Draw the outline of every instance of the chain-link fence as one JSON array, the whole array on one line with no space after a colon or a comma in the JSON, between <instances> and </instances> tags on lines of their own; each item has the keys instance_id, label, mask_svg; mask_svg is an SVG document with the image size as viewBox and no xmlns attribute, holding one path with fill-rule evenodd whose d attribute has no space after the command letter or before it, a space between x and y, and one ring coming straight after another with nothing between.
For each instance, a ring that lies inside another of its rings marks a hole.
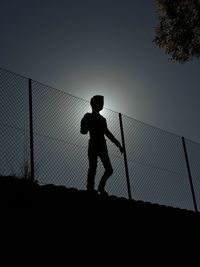
<instances>
[{"instance_id":1,"label":"chain-link fence","mask_svg":"<svg viewBox=\"0 0 200 267\"><path fill-rule=\"evenodd\" d=\"M41 184L47 184L51 183L85 190L88 168L87 150L89 137L80 134L80 122L84 114L91 111L89 102L58 90L15 74L0 68L0 174L4 176L9 174L18 176L30 175L31 153L33 153L34 167L34 178ZM110 157L114 172L106 184L106 189L110 194L128 198L127 182L129 178L131 194L134 199L192 210L194 210L194 201L200 206L200 169L198 162L200 155L200 145L186 139L186 144L193 182L195 195L194 199L191 190L191 185L188 175L188 170L181 137L167 132L122 115L122 121L126 151L128 170L129 176L125 170L124 157L113 143L108 140L107 143ZM121 141L121 127L118 113L104 108L101 114L106 118L108 127L117 139ZM97 186L104 171L103 165L99 161L95 185ZM33 146L30 146L30 121L31 117L33 122ZM32 116L30 112L30 104L32 109ZM30 102L30 92L32 97Z\"/></svg>"},{"instance_id":2,"label":"chain-link fence","mask_svg":"<svg viewBox=\"0 0 200 267\"><path fill-rule=\"evenodd\" d=\"M129 169L131 180L132 195L137 199L141 199L143 200L171 206L176 206L188 209L193 209L193 204L189 184L188 176L183 149L182 142L180 137L161 130L124 116L123 118L124 126L124 130L126 138L126 145Z\"/></svg>"},{"instance_id":3,"label":"chain-link fence","mask_svg":"<svg viewBox=\"0 0 200 267\"><path fill-rule=\"evenodd\" d=\"M13 174L20 175L24 174L25 169L29 155L28 146L26 145L29 138L29 115L28 86L28 79L1 69L0 70L0 136L0 174L3 175Z\"/></svg>"}]
</instances>

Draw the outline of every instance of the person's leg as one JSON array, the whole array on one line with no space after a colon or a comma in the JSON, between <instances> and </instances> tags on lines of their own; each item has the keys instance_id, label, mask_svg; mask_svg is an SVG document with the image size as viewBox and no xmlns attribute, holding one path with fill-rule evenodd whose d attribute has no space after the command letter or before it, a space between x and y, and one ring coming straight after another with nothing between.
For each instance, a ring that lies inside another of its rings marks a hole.
<instances>
[{"instance_id":1,"label":"person's leg","mask_svg":"<svg viewBox=\"0 0 200 267\"><path fill-rule=\"evenodd\" d=\"M90 143L89 142L88 154L89 166L87 180L87 190L93 191L94 190L95 182L95 178L97 166L97 153L94 146Z\"/></svg>"},{"instance_id":2,"label":"person's leg","mask_svg":"<svg viewBox=\"0 0 200 267\"><path fill-rule=\"evenodd\" d=\"M103 148L100 154L99 152L99 156L104 166L105 170L105 171L101 179L98 187L98 191L101 192L105 192L105 186L108 179L113 173L113 169L111 164L110 159L108 155L107 147L105 145L104 150Z\"/></svg>"}]
</instances>

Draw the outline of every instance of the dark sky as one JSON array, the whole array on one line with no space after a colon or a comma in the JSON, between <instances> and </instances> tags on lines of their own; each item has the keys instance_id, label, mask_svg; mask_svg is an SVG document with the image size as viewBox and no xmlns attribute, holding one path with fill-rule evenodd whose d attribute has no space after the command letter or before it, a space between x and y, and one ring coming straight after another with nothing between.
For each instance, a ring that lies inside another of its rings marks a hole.
<instances>
[{"instance_id":1,"label":"dark sky","mask_svg":"<svg viewBox=\"0 0 200 267\"><path fill-rule=\"evenodd\" d=\"M154 0L63 0L31 0L0 0L0 66L7 69L49 85L74 95L88 100L95 94L104 94L106 107L165 130L187 137L200 143L200 132L199 119L200 107L199 103L200 93L199 85L200 81L200 61L196 60L183 65L169 61L167 55L153 44L154 32L157 22L157 15Z\"/></svg>"}]
</instances>

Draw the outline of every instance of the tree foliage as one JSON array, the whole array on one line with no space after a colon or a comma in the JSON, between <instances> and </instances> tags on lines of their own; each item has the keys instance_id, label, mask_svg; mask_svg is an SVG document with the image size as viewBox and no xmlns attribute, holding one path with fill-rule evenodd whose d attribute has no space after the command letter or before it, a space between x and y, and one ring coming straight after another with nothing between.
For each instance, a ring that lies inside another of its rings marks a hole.
<instances>
[{"instance_id":1,"label":"tree foliage","mask_svg":"<svg viewBox=\"0 0 200 267\"><path fill-rule=\"evenodd\" d=\"M200 0L155 0L159 13L159 23L157 26L155 34L155 38L153 41L158 47L163 49L167 54L171 56L170 59L173 61L177 61L181 63L184 63L195 58L200 58Z\"/></svg>"}]
</instances>

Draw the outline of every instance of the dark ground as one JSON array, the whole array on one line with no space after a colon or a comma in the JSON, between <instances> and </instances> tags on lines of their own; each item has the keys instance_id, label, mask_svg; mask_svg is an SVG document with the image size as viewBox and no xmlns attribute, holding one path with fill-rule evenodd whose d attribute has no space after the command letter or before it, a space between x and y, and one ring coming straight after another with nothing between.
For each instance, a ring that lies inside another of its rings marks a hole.
<instances>
[{"instance_id":1,"label":"dark ground","mask_svg":"<svg viewBox=\"0 0 200 267\"><path fill-rule=\"evenodd\" d=\"M200 214L196 214L191 211L148 203L110 196L105 197L98 194L72 188L67 188L63 186L56 186L51 184L42 186L24 179L20 179L12 177L0 177L1 222L1 230L8 236L15 237L15 241L23 240L23 244L35 244L36 251L41 246L46 248L50 244L49 253L59 247L59 251L65 250L66 255L72 254L70 253L77 251L77 255L82 251L86 251L85 258L91 260L90 256L95 254L99 261L105 254L114 249L113 259L119 256L118 251L126 250L128 259L136 256L138 250L141 252L152 250L154 251L167 246L169 250L167 253L172 249L177 249L182 246L189 249L192 246L199 240ZM79 260L75 256L74 260Z\"/></svg>"}]
</instances>

